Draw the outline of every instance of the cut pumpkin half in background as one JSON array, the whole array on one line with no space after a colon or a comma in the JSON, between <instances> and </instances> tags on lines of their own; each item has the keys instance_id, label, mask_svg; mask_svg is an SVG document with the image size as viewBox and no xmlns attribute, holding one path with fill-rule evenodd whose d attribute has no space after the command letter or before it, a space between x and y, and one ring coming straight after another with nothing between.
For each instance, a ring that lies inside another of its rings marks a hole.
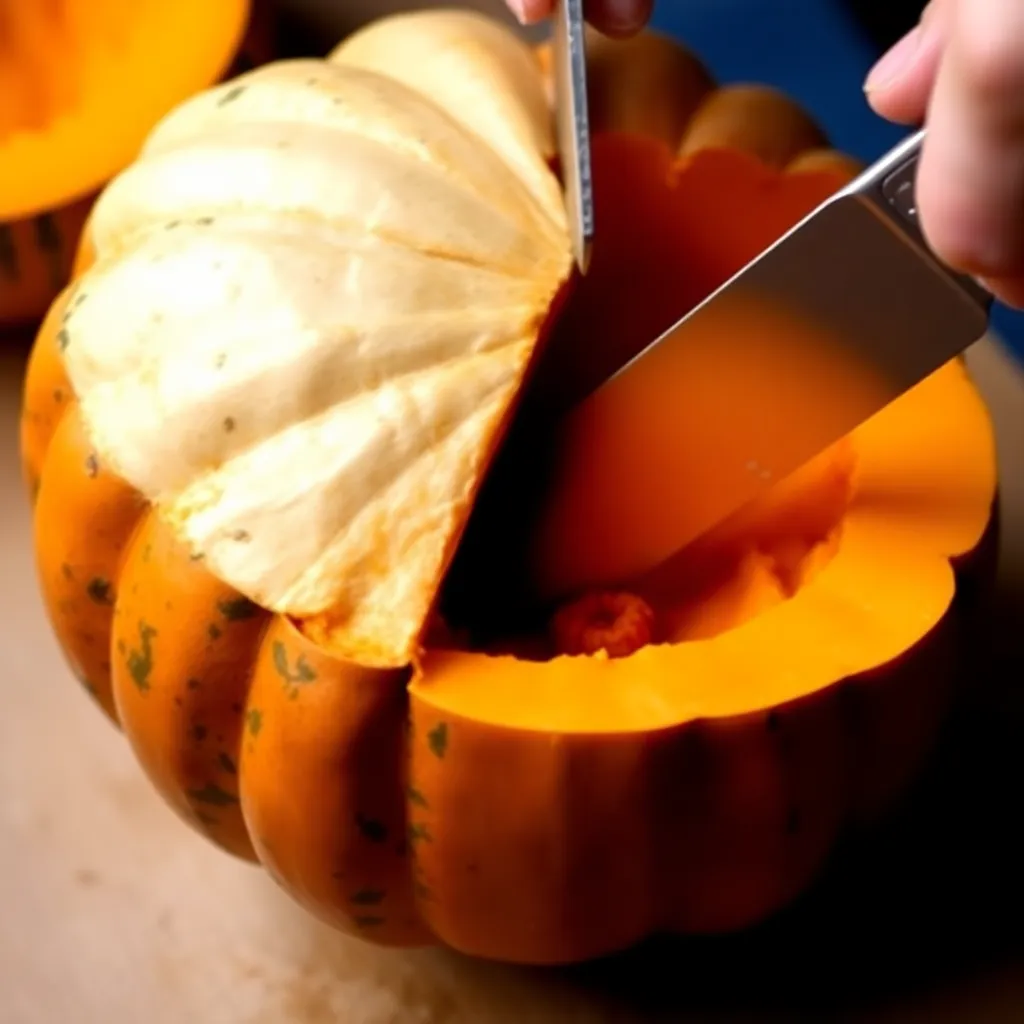
<instances>
[{"instance_id":1,"label":"cut pumpkin half in background","mask_svg":"<svg viewBox=\"0 0 1024 1024\"><path fill-rule=\"evenodd\" d=\"M23 0L0 0L0 325L37 319L67 280L78 239L97 190L132 160L155 122L184 99L226 75L243 42L250 19L251 0Z\"/></svg>"}]
</instances>

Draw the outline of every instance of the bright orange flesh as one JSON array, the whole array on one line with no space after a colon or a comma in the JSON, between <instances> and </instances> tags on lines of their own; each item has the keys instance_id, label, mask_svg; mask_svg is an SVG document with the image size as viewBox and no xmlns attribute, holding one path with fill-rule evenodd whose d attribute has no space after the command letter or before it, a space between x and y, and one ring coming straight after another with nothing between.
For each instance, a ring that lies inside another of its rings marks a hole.
<instances>
[{"instance_id":1,"label":"bright orange flesh","mask_svg":"<svg viewBox=\"0 0 1024 1024\"><path fill-rule=\"evenodd\" d=\"M54 629L71 663L126 733L154 784L187 821L230 852L256 857L297 900L327 922L376 942L403 945L437 941L478 956L534 963L573 962L619 949L658 931L713 932L745 927L786 904L810 883L845 828L875 819L902 793L918 771L949 708L965 618L955 598L958 574L974 570L990 526L995 477L993 433L984 407L960 362L951 363L830 451L672 560L629 581L630 598L615 609L650 608L655 642L631 650L642 631L589 633L571 620L555 641L599 654L555 657L543 627L525 640L529 659L429 644L414 679L343 664L289 622L253 608L191 560L157 516L93 458L59 357L62 320L70 293L59 299L39 334L26 381L22 441L25 474L36 496L35 529L41 584ZM684 127L679 140L600 135L594 149L600 233L592 271L574 290L537 375L531 401L570 401L647 341L852 173L850 162L820 146L788 101L702 90L700 71L665 53L662 68L697 90L678 99L685 116L657 118L657 133ZM469 595L469 605L493 604L501 579L491 578ZM606 116L644 122L642 105L627 104ZM700 129L702 154L676 161ZM753 101L761 119L743 132ZM86 239L79 270L93 258ZM617 57L601 72L614 79ZM634 76L639 96L650 79Z\"/></svg>"},{"instance_id":2,"label":"bright orange flesh","mask_svg":"<svg viewBox=\"0 0 1024 1024\"><path fill-rule=\"evenodd\" d=\"M249 0L178 0L172 4L145 0L0 0L0 139L0 222L56 207L93 190L130 161L157 119L196 90L217 80L227 67L244 31L249 12Z\"/></svg>"}]
</instances>

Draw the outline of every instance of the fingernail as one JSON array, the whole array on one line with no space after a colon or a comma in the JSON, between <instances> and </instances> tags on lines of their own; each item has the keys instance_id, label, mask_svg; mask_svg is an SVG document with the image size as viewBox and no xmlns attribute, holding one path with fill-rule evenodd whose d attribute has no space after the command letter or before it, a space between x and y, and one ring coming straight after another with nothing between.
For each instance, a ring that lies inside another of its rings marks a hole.
<instances>
[{"instance_id":1,"label":"fingernail","mask_svg":"<svg viewBox=\"0 0 1024 1024\"><path fill-rule=\"evenodd\" d=\"M870 71L864 83L864 91L870 92L885 88L903 76L912 66L921 45L925 29L925 24L919 24L902 38L888 51L883 55Z\"/></svg>"}]
</instances>

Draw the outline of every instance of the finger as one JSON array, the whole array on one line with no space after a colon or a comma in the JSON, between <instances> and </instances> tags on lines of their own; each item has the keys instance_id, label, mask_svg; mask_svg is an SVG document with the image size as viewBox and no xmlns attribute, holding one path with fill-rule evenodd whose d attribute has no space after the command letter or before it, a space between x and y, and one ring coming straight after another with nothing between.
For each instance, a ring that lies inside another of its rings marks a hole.
<instances>
[{"instance_id":1,"label":"finger","mask_svg":"<svg viewBox=\"0 0 1024 1024\"><path fill-rule=\"evenodd\" d=\"M928 129L918 173L917 197L923 231L938 255L958 269L997 281L1024 277L1024 5L1018 0L960 0L951 13L948 41L941 60L928 110Z\"/></svg>"},{"instance_id":2,"label":"finger","mask_svg":"<svg viewBox=\"0 0 1024 1024\"><path fill-rule=\"evenodd\" d=\"M998 299L1007 305L1019 310L1024 310L1024 275L1002 279L981 279L981 283Z\"/></svg>"},{"instance_id":3,"label":"finger","mask_svg":"<svg viewBox=\"0 0 1024 1024\"><path fill-rule=\"evenodd\" d=\"M552 15L555 0L507 0L508 5L514 16L524 25L534 24Z\"/></svg>"},{"instance_id":4,"label":"finger","mask_svg":"<svg viewBox=\"0 0 1024 1024\"><path fill-rule=\"evenodd\" d=\"M864 87L868 101L877 114L897 123L918 125L923 121L929 97L933 87L948 30L950 3L945 0L933 0L925 9L918 24L886 53L869 72Z\"/></svg>"},{"instance_id":5,"label":"finger","mask_svg":"<svg viewBox=\"0 0 1024 1024\"><path fill-rule=\"evenodd\" d=\"M584 6L587 20L603 34L618 38L630 36L640 31L649 20L653 9L653 0L586 0ZM552 15L556 0L507 0L509 8L522 24L534 24Z\"/></svg>"},{"instance_id":6,"label":"finger","mask_svg":"<svg viewBox=\"0 0 1024 1024\"><path fill-rule=\"evenodd\" d=\"M587 19L600 33L616 38L628 37L635 34L643 28L651 17L653 6L653 0L586 0L584 5Z\"/></svg>"}]
</instances>

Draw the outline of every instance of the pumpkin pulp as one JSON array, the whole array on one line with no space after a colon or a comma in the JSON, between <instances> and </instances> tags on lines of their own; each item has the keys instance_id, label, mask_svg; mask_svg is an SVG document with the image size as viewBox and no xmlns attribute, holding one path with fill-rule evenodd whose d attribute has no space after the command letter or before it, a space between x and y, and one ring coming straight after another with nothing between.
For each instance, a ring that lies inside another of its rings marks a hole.
<instances>
[{"instance_id":1,"label":"pumpkin pulp","mask_svg":"<svg viewBox=\"0 0 1024 1024\"><path fill-rule=\"evenodd\" d=\"M146 0L0 0L0 179L0 221L32 215L93 191L134 158L138 147L159 117L198 89L219 78L229 64L244 31L249 13L249 0L219 0L214 5L198 0L163 3Z\"/></svg>"}]
</instances>

